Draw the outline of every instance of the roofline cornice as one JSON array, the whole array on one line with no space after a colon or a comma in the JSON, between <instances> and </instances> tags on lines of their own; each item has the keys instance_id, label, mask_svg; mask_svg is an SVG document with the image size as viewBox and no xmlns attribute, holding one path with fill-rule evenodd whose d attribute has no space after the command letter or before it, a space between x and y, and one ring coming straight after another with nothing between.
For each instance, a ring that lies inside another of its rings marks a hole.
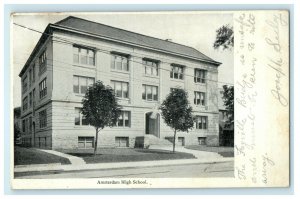
<instances>
[{"instance_id":1,"label":"roofline cornice","mask_svg":"<svg viewBox=\"0 0 300 199\"><path fill-rule=\"evenodd\" d=\"M220 62L202 59L196 58L198 57L188 56L183 54L177 53L172 52L150 47L145 45L140 45L129 42L108 37L90 33L85 31L80 30L73 28L68 27L54 24L50 24L51 29L52 28L74 33L81 34L92 37L100 38L101 39L111 41L128 45L142 48L159 52L161 52L182 57L187 58L194 60L209 63L218 66L223 63Z\"/></svg>"},{"instance_id":2,"label":"roofline cornice","mask_svg":"<svg viewBox=\"0 0 300 199\"><path fill-rule=\"evenodd\" d=\"M44 31L42 35L37 43L34 48L26 62L19 74L19 77L21 77L27 69L36 55L36 54L39 50L41 45L42 47L43 43L43 40L46 41L50 35L52 33L48 32L50 31L50 26L48 25Z\"/></svg>"},{"instance_id":3,"label":"roofline cornice","mask_svg":"<svg viewBox=\"0 0 300 199\"><path fill-rule=\"evenodd\" d=\"M158 52L166 53L172 55L179 56L185 58L212 64L216 66L218 66L222 64L221 62L207 60L205 59L200 59L196 57L184 55L185 54L176 53L169 51L159 49L151 47L144 45L139 45L134 43L108 37L95 34L94 34L80 30L60 25L52 24L48 24L48 25L44 31L38 42L27 60L20 73L19 72L19 77L21 77L27 69L35 56L41 45L43 45L42 40L47 40L52 29L56 29L68 32L72 32L75 33L92 37L99 38L105 40L123 44L131 46L138 47Z\"/></svg>"}]
</instances>

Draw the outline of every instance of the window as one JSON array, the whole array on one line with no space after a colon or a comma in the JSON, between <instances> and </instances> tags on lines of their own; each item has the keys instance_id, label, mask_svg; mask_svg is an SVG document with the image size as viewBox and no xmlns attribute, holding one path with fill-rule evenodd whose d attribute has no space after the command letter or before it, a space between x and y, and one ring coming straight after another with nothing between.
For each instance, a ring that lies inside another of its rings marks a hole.
<instances>
[{"instance_id":1,"label":"window","mask_svg":"<svg viewBox=\"0 0 300 199\"><path fill-rule=\"evenodd\" d=\"M40 55L39 60L39 74L43 74L41 73L45 72L47 63L46 51L45 51Z\"/></svg>"},{"instance_id":2,"label":"window","mask_svg":"<svg viewBox=\"0 0 300 199\"><path fill-rule=\"evenodd\" d=\"M225 121L229 120L228 119L228 113L225 109L225 111L223 110L219 110L219 114L220 120Z\"/></svg>"},{"instance_id":3,"label":"window","mask_svg":"<svg viewBox=\"0 0 300 199\"><path fill-rule=\"evenodd\" d=\"M29 132L32 132L32 117L29 117Z\"/></svg>"},{"instance_id":4,"label":"window","mask_svg":"<svg viewBox=\"0 0 300 199\"><path fill-rule=\"evenodd\" d=\"M207 116L196 116L196 129L207 129Z\"/></svg>"},{"instance_id":5,"label":"window","mask_svg":"<svg viewBox=\"0 0 300 199\"><path fill-rule=\"evenodd\" d=\"M35 80L35 63L32 68L32 81L34 84Z\"/></svg>"},{"instance_id":6,"label":"window","mask_svg":"<svg viewBox=\"0 0 300 199\"><path fill-rule=\"evenodd\" d=\"M94 84L95 83L95 79L94 78L86 77L77 76L73 76L73 91L74 93L85 94L87 90L88 86L90 86Z\"/></svg>"},{"instance_id":7,"label":"window","mask_svg":"<svg viewBox=\"0 0 300 199\"><path fill-rule=\"evenodd\" d=\"M35 105L35 87L32 92L32 98L33 108Z\"/></svg>"},{"instance_id":8,"label":"window","mask_svg":"<svg viewBox=\"0 0 300 199\"><path fill-rule=\"evenodd\" d=\"M82 114L81 111L83 109L79 108L75 108L75 125L89 125L87 120L86 119Z\"/></svg>"},{"instance_id":9,"label":"window","mask_svg":"<svg viewBox=\"0 0 300 199\"><path fill-rule=\"evenodd\" d=\"M129 71L128 58L128 56L115 54L111 54L111 69L123 71Z\"/></svg>"},{"instance_id":10,"label":"window","mask_svg":"<svg viewBox=\"0 0 300 199\"><path fill-rule=\"evenodd\" d=\"M112 87L115 92L116 97L124 98L128 98L129 96L129 84L126 82L115 81L111 81Z\"/></svg>"},{"instance_id":11,"label":"window","mask_svg":"<svg viewBox=\"0 0 300 199\"><path fill-rule=\"evenodd\" d=\"M22 121L22 131L25 132L26 127L25 124L26 126L25 122L26 122L24 118Z\"/></svg>"},{"instance_id":12,"label":"window","mask_svg":"<svg viewBox=\"0 0 300 199\"><path fill-rule=\"evenodd\" d=\"M28 131L28 118L27 118L23 120L22 121L22 131L25 133L29 132Z\"/></svg>"},{"instance_id":13,"label":"window","mask_svg":"<svg viewBox=\"0 0 300 199\"><path fill-rule=\"evenodd\" d=\"M29 107L32 107L32 92L30 92L29 95Z\"/></svg>"},{"instance_id":14,"label":"window","mask_svg":"<svg viewBox=\"0 0 300 199\"><path fill-rule=\"evenodd\" d=\"M116 147L128 147L129 145L129 138L127 137L115 137L115 143Z\"/></svg>"},{"instance_id":15,"label":"window","mask_svg":"<svg viewBox=\"0 0 300 199\"><path fill-rule=\"evenodd\" d=\"M170 77L170 78L177 79L181 79L182 81L183 77L183 70L184 66L172 64L171 66Z\"/></svg>"},{"instance_id":16,"label":"window","mask_svg":"<svg viewBox=\"0 0 300 199\"><path fill-rule=\"evenodd\" d=\"M194 74L194 82L197 83L205 83L206 81L206 71L201 69L195 69Z\"/></svg>"},{"instance_id":17,"label":"window","mask_svg":"<svg viewBox=\"0 0 300 199\"><path fill-rule=\"evenodd\" d=\"M28 100L27 95L23 100L23 111L27 110L28 108Z\"/></svg>"},{"instance_id":18,"label":"window","mask_svg":"<svg viewBox=\"0 0 300 199\"><path fill-rule=\"evenodd\" d=\"M94 137L78 137L78 148L94 148Z\"/></svg>"},{"instance_id":19,"label":"window","mask_svg":"<svg viewBox=\"0 0 300 199\"><path fill-rule=\"evenodd\" d=\"M116 126L119 127L130 127L130 112L128 111L122 111L118 119Z\"/></svg>"},{"instance_id":20,"label":"window","mask_svg":"<svg viewBox=\"0 0 300 199\"><path fill-rule=\"evenodd\" d=\"M194 94L194 104L199 105L205 106L205 93L203 92L199 92L195 91Z\"/></svg>"},{"instance_id":21,"label":"window","mask_svg":"<svg viewBox=\"0 0 300 199\"><path fill-rule=\"evenodd\" d=\"M143 59L143 64L145 67L145 74L148 75L154 76L158 76L158 62L156 61L152 61L147 59Z\"/></svg>"},{"instance_id":22,"label":"window","mask_svg":"<svg viewBox=\"0 0 300 199\"><path fill-rule=\"evenodd\" d=\"M27 79L27 75L23 78L22 83L22 89L23 93L27 91L28 85Z\"/></svg>"},{"instance_id":23,"label":"window","mask_svg":"<svg viewBox=\"0 0 300 199\"><path fill-rule=\"evenodd\" d=\"M41 100L43 98L47 95L47 91L46 78L40 82L39 85L39 94Z\"/></svg>"},{"instance_id":24,"label":"window","mask_svg":"<svg viewBox=\"0 0 300 199\"><path fill-rule=\"evenodd\" d=\"M31 86L32 82L32 70L30 68L29 73L29 88Z\"/></svg>"},{"instance_id":25,"label":"window","mask_svg":"<svg viewBox=\"0 0 300 199\"><path fill-rule=\"evenodd\" d=\"M95 51L91 49L75 46L73 46L73 62L77 64L79 64L90 65L95 66Z\"/></svg>"},{"instance_id":26,"label":"window","mask_svg":"<svg viewBox=\"0 0 300 199\"><path fill-rule=\"evenodd\" d=\"M147 85L143 85L142 92L142 99L149 101L157 101L158 99L158 87L156 86Z\"/></svg>"},{"instance_id":27,"label":"window","mask_svg":"<svg viewBox=\"0 0 300 199\"><path fill-rule=\"evenodd\" d=\"M198 137L198 141L199 145L206 145L206 137Z\"/></svg>"},{"instance_id":28,"label":"window","mask_svg":"<svg viewBox=\"0 0 300 199\"><path fill-rule=\"evenodd\" d=\"M29 131L29 119L27 117L25 120L25 132L28 133Z\"/></svg>"},{"instance_id":29,"label":"window","mask_svg":"<svg viewBox=\"0 0 300 199\"><path fill-rule=\"evenodd\" d=\"M39 112L39 126L40 128L44 128L47 127L47 113L46 109L44 110Z\"/></svg>"}]
</instances>

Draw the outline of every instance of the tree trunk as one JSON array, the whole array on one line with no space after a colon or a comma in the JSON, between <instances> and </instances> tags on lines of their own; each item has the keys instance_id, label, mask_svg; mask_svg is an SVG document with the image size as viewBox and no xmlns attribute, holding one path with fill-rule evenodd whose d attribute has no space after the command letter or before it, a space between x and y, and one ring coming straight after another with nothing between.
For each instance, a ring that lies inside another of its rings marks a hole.
<instances>
[{"instance_id":1,"label":"tree trunk","mask_svg":"<svg viewBox=\"0 0 300 199\"><path fill-rule=\"evenodd\" d=\"M94 158L96 155L97 150L98 138L98 134L99 132L97 127L96 129L96 136L94 150Z\"/></svg>"},{"instance_id":2,"label":"tree trunk","mask_svg":"<svg viewBox=\"0 0 300 199\"><path fill-rule=\"evenodd\" d=\"M173 145L173 153L175 153L175 149L176 135L176 128L174 132Z\"/></svg>"}]
</instances>

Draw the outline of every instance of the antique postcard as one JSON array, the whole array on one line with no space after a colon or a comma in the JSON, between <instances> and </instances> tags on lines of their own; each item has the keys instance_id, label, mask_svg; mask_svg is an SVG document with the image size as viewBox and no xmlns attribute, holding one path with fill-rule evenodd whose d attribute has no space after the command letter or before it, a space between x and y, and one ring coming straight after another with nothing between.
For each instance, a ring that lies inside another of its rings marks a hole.
<instances>
[{"instance_id":1,"label":"antique postcard","mask_svg":"<svg viewBox=\"0 0 300 199\"><path fill-rule=\"evenodd\" d=\"M135 188L198 188L239 187L289 187L289 19L289 12L285 10L249 10L245 11L204 11L158 12L38 13L12 13L11 18L11 80L13 92L11 115L13 122L11 145L11 189L74 189Z\"/></svg>"}]
</instances>

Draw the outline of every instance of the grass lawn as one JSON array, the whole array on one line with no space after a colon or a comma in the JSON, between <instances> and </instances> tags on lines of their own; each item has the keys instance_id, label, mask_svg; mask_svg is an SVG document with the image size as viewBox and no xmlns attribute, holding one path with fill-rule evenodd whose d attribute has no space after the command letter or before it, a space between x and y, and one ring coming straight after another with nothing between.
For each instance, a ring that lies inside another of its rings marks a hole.
<instances>
[{"instance_id":1,"label":"grass lawn","mask_svg":"<svg viewBox=\"0 0 300 199\"><path fill-rule=\"evenodd\" d=\"M78 150L66 150L60 151L66 153L83 158L87 163L121 162L144 161L167 160L180 159L194 159L195 157L191 154L179 152L172 153L172 152L164 150L144 149L122 148L100 148L97 150L97 154L94 158L93 150L84 149Z\"/></svg>"},{"instance_id":2,"label":"grass lawn","mask_svg":"<svg viewBox=\"0 0 300 199\"><path fill-rule=\"evenodd\" d=\"M232 147L211 147L203 145L195 145L191 146L186 146L187 149L198 150L203 151L216 152L224 157L234 157L234 148Z\"/></svg>"},{"instance_id":3,"label":"grass lawn","mask_svg":"<svg viewBox=\"0 0 300 199\"><path fill-rule=\"evenodd\" d=\"M70 164L70 162L68 159L54 155L32 148L28 148L16 146L14 149L14 164L17 165L21 165L40 164L61 163L62 164Z\"/></svg>"}]
</instances>

